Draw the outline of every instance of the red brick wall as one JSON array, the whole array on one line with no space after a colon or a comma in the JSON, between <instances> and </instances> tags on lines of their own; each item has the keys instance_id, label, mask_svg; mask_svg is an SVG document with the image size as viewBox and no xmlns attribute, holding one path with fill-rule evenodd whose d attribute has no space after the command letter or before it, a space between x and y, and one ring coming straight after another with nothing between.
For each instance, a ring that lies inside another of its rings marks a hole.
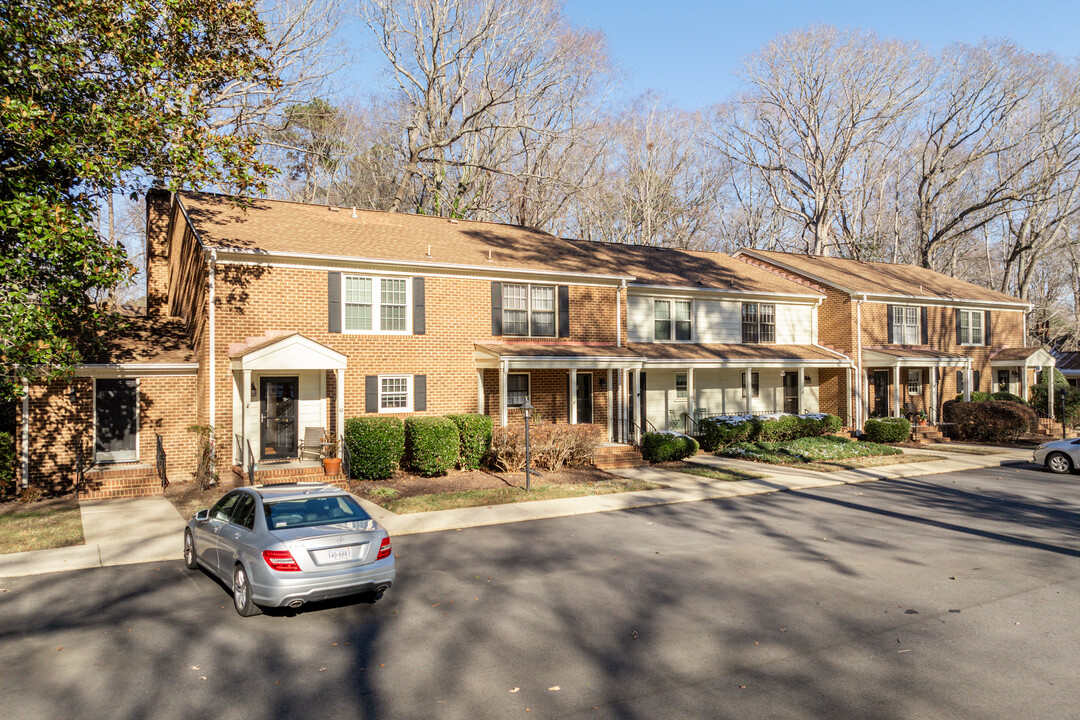
<instances>
[{"instance_id":1,"label":"red brick wall","mask_svg":"<svg viewBox=\"0 0 1080 720\"><path fill-rule=\"evenodd\" d=\"M567 423L568 411L567 391L569 374L569 370L530 370L530 402L536 409L535 417L540 418L542 422L555 423ZM593 423L606 427L607 419L607 370L584 371L578 370L579 375L591 372L593 376ZM484 369L483 374L485 406L482 412L493 417L497 425L499 418L499 372L494 369ZM507 418L510 425L523 424L523 417L520 411L514 408L508 408Z\"/></svg>"}]
</instances>

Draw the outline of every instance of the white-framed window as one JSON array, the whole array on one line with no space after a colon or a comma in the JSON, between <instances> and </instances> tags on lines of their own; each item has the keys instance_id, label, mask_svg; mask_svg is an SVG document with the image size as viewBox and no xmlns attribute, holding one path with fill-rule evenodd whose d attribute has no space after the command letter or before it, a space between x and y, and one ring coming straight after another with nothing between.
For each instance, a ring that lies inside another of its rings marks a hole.
<instances>
[{"instance_id":1,"label":"white-framed window","mask_svg":"<svg viewBox=\"0 0 1080 720\"><path fill-rule=\"evenodd\" d=\"M675 395L677 400L684 400L688 399L688 377L687 373L675 373L674 377Z\"/></svg>"},{"instance_id":2,"label":"white-framed window","mask_svg":"<svg viewBox=\"0 0 1080 720\"><path fill-rule=\"evenodd\" d=\"M893 344L916 345L921 344L920 308L915 306L893 306Z\"/></svg>"},{"instance_id":3,"label":"white-framed window","mask_svg":"<svg viewBox=\"0 0 1080 720\"><path fill-rule=\"evenodd\" d=\"M502 335L545 337L555 337L557 333L556 302L556 287L551 285L533 285L504 283L502 290L503 313L502 328Z\"/></svg>"},{"instance_id":4,"label":"white-framed window","mask_svg":"<svg viewBox=\"0 0 1080 720\"><path fill-rule=\"evenodd\" d=\"M379 333L402 334L409 332L409 279L345 275L343 279L343 331L353 333Z\"/></svg>"},{"instance_id":5,"label":"white-framed window","mask_svg":"<svg viewBox=\"0 0 1080 720\"><path fill-rule=\"evenodd\" d=\"M959 313L960 341L960 345L984 345L984 340L983 324L984 314L982 310L961 310L956 311Z\"/></svg>"},{"instance_id":6,"label":"white-framed window","mask_svg":"<svg viewBox=\"0 0 1080 720\"><path fill-rule=\"evenodd\" d=\"M408 412L412 411L412 375L380 375L379 379L379 413Z\"/></svg>"},{"instance_id":7,"label":"white-framed window","mask_svg":"<svg viewBox=\"0 0 1080 720\"><path fill-rule=\"evenodd\" d=\"M752 394L753 397L759 397L760 393L759 372L752 372L751 376ZM746 397L746 372L740 373L741 396L744 398Z\"/></svg>"},{"instance_id":8,"label":"white-framed window","mask_svg":"<svg viewBox=\"0 0 1080 720\"><path fill-rule=\"evenodd\" d=\"M922 369L907 369L907 390L909 395L921 395L923 391L923 386Z\"/></svg>"},{"instance_id":9,"label":"white-framed window","mask_svg":"<svg viewBox=\"0 0 1080 720\"><path fill-rule=\"evenodd\" d=\"M688 300L655 299L653 303L654 317L654 339L658 341L670 341L689 342L692 338L692 302Z\"/></svg>"},{"instance_id":10,"label":"white-framed window","mask_svg":"<svg viewBox=\"0 0 1080 720\"><path fill-rule=\"evenodd\" d=\"M507 376L506 390L507 394L506 402L508 407L518 407L524 404L530 393L530 375L527 373L509 373Z\"/></svg>"},{"instance_id":11,"label":"white-framed window","mask_svg":"<svg viewBox=\"0 0 1080 720\"><path fill-rule=\"evenodd\" d=\"M138 460L139 435L139 380L130 378L94 378L94 461L98 463L111 463L134 462Z\"/></svg>"},{"instance_id":12,"label":"white-framed window","mask_svg":"<svg viewBox=\"0 0 1080 720\"><path fill-rule=\"evenodd\" d=\"M775 343L775 305L758 303L742 303L742 342L754 344L759 343Z\"/></svg>"}]
</instances>

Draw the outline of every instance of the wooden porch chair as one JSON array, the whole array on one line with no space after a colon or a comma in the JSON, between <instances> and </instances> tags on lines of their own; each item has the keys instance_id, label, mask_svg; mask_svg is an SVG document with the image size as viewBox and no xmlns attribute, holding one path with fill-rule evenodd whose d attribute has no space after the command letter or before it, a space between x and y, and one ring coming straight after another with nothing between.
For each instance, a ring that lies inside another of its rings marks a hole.
<instances>
[{"instance_id":1,"label":"wooden porch chair","mask_svg":"<svg viewBox=\"0 0 1080 720\"><path fill-rule=\"evenodd\" d=\"M321 427L305 427L304 437L300 447L300 459L312 459L319 460L322 456L322 440L326 433L325 428Z\"/></svg>"}]
</instances>

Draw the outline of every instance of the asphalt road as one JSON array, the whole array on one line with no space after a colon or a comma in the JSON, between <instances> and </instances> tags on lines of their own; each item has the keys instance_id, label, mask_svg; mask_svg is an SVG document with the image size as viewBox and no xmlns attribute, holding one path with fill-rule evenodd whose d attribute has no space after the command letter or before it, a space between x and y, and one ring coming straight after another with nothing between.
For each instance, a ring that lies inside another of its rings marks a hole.
<instances>
[{"instance_id":1,"label":"asphalt road","mask_svg":"<svg viewBox=\"0 0 1080 720\"><path fill-rule=\"evenodd\" d=\"M1080 716L1080 475L1062 479L1033 469L997 469L548 520L395 539L400 581L378 604L344 603L247 619L237 616L224 589L203 573L186 571L179 562L104 568L0 582L0 718L852 718L1075 718Z\"/></svg>"}]
</instances>

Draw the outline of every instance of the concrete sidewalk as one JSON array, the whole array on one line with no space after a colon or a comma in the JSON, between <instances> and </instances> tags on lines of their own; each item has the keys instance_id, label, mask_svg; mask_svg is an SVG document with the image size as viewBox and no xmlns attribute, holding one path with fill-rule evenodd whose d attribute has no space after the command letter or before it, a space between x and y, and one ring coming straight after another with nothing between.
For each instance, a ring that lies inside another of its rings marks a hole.
<instances>
[{"instance_id":1,"label":"concrete sidewalk","mask_svg":"<svg viewBox=\"0 0 1080 720\"><path fill-rule=\"evenodd\" d=\"M915 453L939 455L941 460L826 473L787 468L700 454L692 460L700 465L749 471L763 477L737 481L719 481L661 468L645 467L611 471L623 477L665 484L665 489L397 515L363 499L360 503L393 535L414 534L721 498L854 483L872 480L911 477L998 466L1008 462L1031 462L1031 451L994 449L994 455L975 455L920 449ZM182 534L186 522L170 502L161 496L137 499L88 501L81 504L85 546L0 555L0 578L103 566L180 559L182 555Z\"/></svg>"},{"instance_id":2,"label":"concrete sidewalk","mask_svg":"<svg viewBox=\"0 0 1080 720\"><path fill-rule=\"evenodd\" d=\"M129 499L85 501L80 504L85 544L71 547L0 555L0 577L11 577L104 566L179 559L182 555L182 533L186 523L171 502L160 496Z\"/></svg>"}]
</instances>

